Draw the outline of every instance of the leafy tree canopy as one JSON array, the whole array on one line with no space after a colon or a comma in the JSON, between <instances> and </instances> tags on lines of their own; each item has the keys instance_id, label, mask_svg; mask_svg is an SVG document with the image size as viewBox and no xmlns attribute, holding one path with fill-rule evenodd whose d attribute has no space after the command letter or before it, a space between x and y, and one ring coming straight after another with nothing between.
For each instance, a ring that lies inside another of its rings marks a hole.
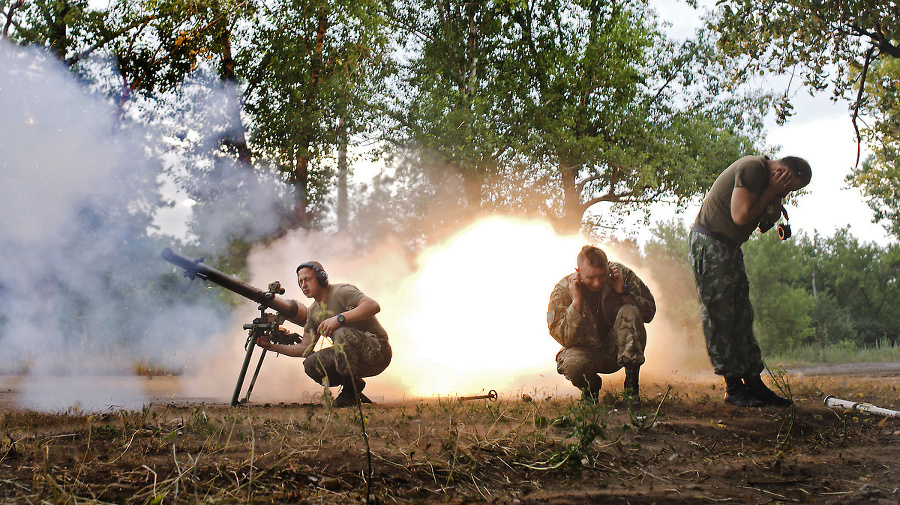
<instances>
[{"instance_id":1,"label":"leafy tree canopy","mask_svg":"<svg viewBox=\"0 0 900 505\"><path fill-rule=\"evenodd\" d=\"M724 55L731 59L736 76L742 79L768 72L799 74L812 91L822 91L833 85L836 97L844 96L859 86L858 72L875 60L900 58L900 11L893 2L869 0L856 1L822 0L775 0L767 2L757 2L750 0L726 0L720 2L717 14L711 25L720 35L718 46ZM786 107L782 112L782 119L790 114Z\"/></svg>"},{"instance_id":2,"label":"leafy tree canopy","mask_svg":"<svg viewBox=\"0 0 900 505\"><path fill-rule=\"evenodd\" d=\"M490 209L526 211L552 217L562 228L577 229L589 208L600 202L615 203L618 210L669 197L681 202L705 188L722 168L739 156L753 151L760 134L764 96L725 99L717 70L709 65L711 48L703 38L678 46L667 40L646 1L581 2L425 2L398 5L390 15L406 36L408 59L394 113L398 125L390 139L397 145L429 152L415 157L459 168L470 204Z\"/></svg>"}]
</instances>

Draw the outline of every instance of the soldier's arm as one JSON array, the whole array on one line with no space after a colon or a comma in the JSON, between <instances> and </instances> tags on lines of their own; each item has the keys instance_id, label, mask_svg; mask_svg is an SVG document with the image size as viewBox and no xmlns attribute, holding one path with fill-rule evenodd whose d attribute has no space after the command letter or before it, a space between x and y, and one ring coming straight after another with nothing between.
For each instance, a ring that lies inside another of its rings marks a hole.
<instances>
[{"instance_id":1,"label":"soldier's arm","mask_svg":"<svg viewBox=\"0 0 900 505\"><path fill-rule=\"evenodd\" d=\"M758 221L766 212L767 207L776 200L780 202L781 195L787 194L792 177L791 171L778 167L769 171L769 182L760 195L755 194L747 188L741 186L733 188L731 203L731 217L735 224L742 226Z\"/></svg>"},{"instance_id":2,"label":"soldier's arm","mask_svg":"<svg viewBox=\"0 0 900 505\"><path fill-rule=\"evenodd\" d=\"M304 357L309 355L311 350L314 346L317 339L308 331L305 331L300 343L294 344L277 344L267 340L261 340L257 341L257 345L264 349L291 357Z\"/></svg>"},{"instance_id":3,"label":"soldier's arm","mask_svg":"<svg viewBox=\"0 0 900 505\"><path fill-rule=\"evenodd\" d=\"M373 317L380 312L380 305L373 299L367 296L363 295L358 302L356 306L341 313L336 314L322 322L317 331L319 333L329 337L343 324L360 321ZM345 321L341 322L339 319L341 315Z\"/></svg>"},{"instance_id":4,"label":"soldier's arm","mask_svg":"<svg viewBox=\"0 0 900 505\"><path fill-rule=\"evenodd\" d=\"M656 305L655 300L651 292L639 277L630 269L626 271L625 280L625 293L622 295L625 301L634 305L639 309L643 317L645 323L650 323L655 316L656 310Z\"/></svg>"},{"instance_id":5,"label":"soldier's arm","mask_svg":"<svg viewBox=\"0 0 900 505\"><path fill-rule=\"evenodd\" d=\"M577 341L578 328L583 322L584 318L583 314L573 306L571 297L567 289L557 286L552 293L547 313L549 330L552 337L564 347L570 347L576 345Z\"/></svg>"}]
</instances>

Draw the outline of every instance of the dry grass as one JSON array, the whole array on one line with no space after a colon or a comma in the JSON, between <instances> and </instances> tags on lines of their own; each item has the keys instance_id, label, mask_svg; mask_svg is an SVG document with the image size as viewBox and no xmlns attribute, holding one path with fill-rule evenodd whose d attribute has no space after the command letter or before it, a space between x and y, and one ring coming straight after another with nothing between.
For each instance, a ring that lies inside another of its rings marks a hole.
<instances>
[{"instance_id":1,"label":"dry grass","mask_svg":"<svg viewBox=\"0 0 900 505\"><path fill-rule=\"evenodd\" d=\"M820 404L823 393L899 408L896 382L890 379L866 381L837 378L792 380L791 389L798 403L797 410L738 409L721 405L720 391L707 384L660 385L648 389L653 397L636 410L616 408L618 397L610 393L599 405L584 405L567 398L461 402L451 399L365 406L360 410L333 410L325 406L280 404L232 408L220 405L152 405L139 411L46 413L0 410L0 502L7 503L250 503L470 503L625 502L635 503L728 500L742 502L851 500L875 494L889 500L900 499L895 477L900 469L900 421L833 411Z\"/></svg>"}]
</instances>

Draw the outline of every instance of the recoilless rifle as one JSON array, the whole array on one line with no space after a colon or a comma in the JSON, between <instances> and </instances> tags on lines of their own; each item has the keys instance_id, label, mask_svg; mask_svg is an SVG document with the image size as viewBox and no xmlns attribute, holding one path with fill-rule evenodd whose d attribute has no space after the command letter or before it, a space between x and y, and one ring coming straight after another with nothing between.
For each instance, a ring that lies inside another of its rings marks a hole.
<instances>
[{"instance_id":1,"label":"recoilless rifle","mask_svg":"<svg viewBox=\"0 0 900 505\"><path fill-rule=\"evenodd\" d=\"M162 258L184 270L184 276L193 280L197 278L212 282L259 304L260 316L249 323L243 325L243 329L248 330L249 334L244 346L246 352L231 401L231 406L247 403L261 368L267 350L263 348L244 399L239 400L240 394L256 343L260 337L266 337L274 343L291 345L300 342L301 338L298 334L289 332L281 326L286 320L291 320L299 314L300 306L297 301L281 297L286 292L278 280L270 283L266 291L257 288L234 277L228 275L203 263L204 258L193 260L174 252L168 247L162 251ZM269 308L276 312L268 312Z\"/></svg>"}]
</instances>

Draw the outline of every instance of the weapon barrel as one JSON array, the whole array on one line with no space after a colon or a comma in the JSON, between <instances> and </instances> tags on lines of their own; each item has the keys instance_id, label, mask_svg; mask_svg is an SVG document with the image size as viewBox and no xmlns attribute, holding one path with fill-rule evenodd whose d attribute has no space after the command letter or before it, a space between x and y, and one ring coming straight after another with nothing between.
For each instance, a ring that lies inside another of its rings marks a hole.
<instances>
[{"instance_id":1,"label":"weapon barrel","mask_svg":"<svg viewBox=\"0 0 900 505\"><path fill-rule=\"evenodd\" d=\"M900 417L900 411L892 410L875 406L869 403L857 402L839 399L829 395L824 400L825 405L832 408L840 408L845 410L849 410L890 417Z\"/></svg>"},{"instance_id":2,"label":"weapon barrel","mask_svg":"<svg viewBox=\"0 0 900 505\"><path fill-rule=\"evenodd\" d=\"M197 277L212 282L233 292L279 312L288 319L295 320L299 312L299 304L294 300L285 298L278 295L266 292L238 279L205 264L200 260L193 260L174 252L168 246L160 253L163 259L185 270L185 276L192 278Z\"/></svg>"}]
</instances>

